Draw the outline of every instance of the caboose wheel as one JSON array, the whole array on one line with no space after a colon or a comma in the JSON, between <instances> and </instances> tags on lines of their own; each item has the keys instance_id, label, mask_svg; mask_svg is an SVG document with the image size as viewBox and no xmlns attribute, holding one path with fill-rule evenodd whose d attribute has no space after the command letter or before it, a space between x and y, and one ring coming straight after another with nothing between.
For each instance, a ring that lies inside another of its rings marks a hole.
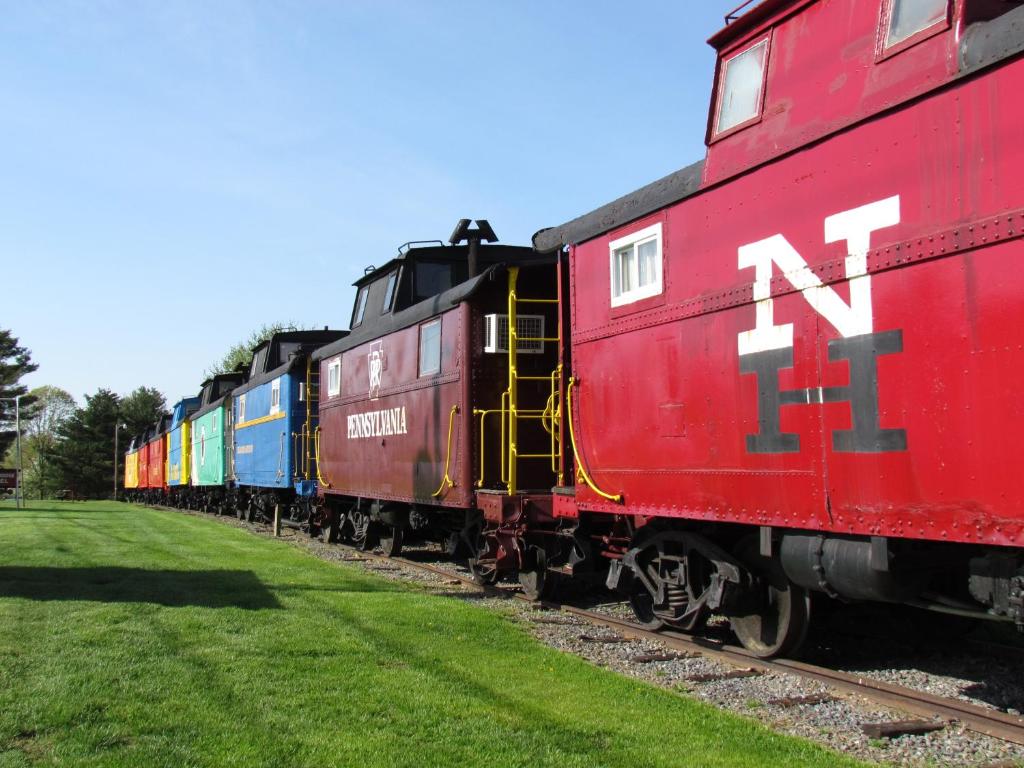
<instances>
[{"instance_id":1,"label":"caboose wheel","mask_svg":"<svg viewBox=\"0 0 1024 768\"><path fill-rule=\"evenodd\" d=\"M477 558L472 557L467 559L467 565L475 583L480 586L490 586L496 584L500 578L495 563L491 562L478 560Z\"/></svg>"},{"instance_id":2,"label":"caboose wheel","mask_svg":"<svg viewBox=\"0 0 1024 768\"><path fill-rule=\"evenodd\" d=\"M384 525L379 538L379 542L384 555L388 557L395 557L399 555L401 551L404 538L403 528L396 526L390 526Z\"/></svg>"},{"instance_id":3,"label":"caboose wheel","mask_svg":"<svg viewBox=\"0 0 1024 768\"><path fill-rule=\"evenodd\" d=\"M547 570L546 561L546 554L543 548L531 546L528 550L524 569L519 571L518 579L525 596L531 600L542 600L550 597L553 591L556 577Z\"/></svg>"},{"instance_id":4,"label":"caboose wheel","mask_svg":"<svg viewBox=\"0 0 1024 768\"><path fill-rule=\"evenodd\" d=\"M751 571L754 577L753 590L745 612L739 615L730 616L730 625L742 645L758 657L765 658L793 654L798 650L806 637L810 616L810 596L807 590L792 583L788 578L777 560L760 555L757 542L748 540L741 545L736 555Z\"/></svg>"},{"instance_id":5,"label":"caboose wheel","mask_svg":"<svg viewBox=\"0 0 1024 768\"><path fill-rule=\"evenodd\" d=\"M633 574L627 595L637 621L647 629L656 630L669 626L687 632L695 632L703 626L709 614L705 600L705 593L711 583L714 567L696 548L692 547L684 532L664 531L656 525L647 525L637 531L630 545L634 557Z\"/></svg>"},{"instance_id":6,"label":"caboose wheel","mask_svg":"<svg viewBox=\"0 0 1024 768\"><path fill-rule=\"evenodd\" d=\"M352 531L352 543L359 551L368 551L373 549L377 542L375 527L368 513L359 509L355 509L350 515Z\"/></svg>"}]
</instances>

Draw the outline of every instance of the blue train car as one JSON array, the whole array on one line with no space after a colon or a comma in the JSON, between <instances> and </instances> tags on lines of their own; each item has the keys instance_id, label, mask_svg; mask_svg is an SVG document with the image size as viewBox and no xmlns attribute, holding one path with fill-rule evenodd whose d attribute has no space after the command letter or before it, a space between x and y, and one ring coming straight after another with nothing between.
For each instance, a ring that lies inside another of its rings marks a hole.
<instances>
[{"instance_id":1,"label":"blue train car","mask_svg":"<svg viewBox=\"0 0 1024 768\"><path fill-rule=\"evenodd\" d=\"M281 505L283 521L302 527L308 520L316 497L315 437L319 391L319 366L311 364L310 355L315 349L344 337L348 332L325 330L319 331L290 331L277 333L254 349L247 383L235 390L233 399L234 449L234 475L239 496L239 516L252 520L272 518L274 505Z\"/></svg>"},{"instance_id":2,"label":"blue train car","mask_svg":"<svg viewBox=\"0 0 1024 768\"><path fill-rule=\"evenodd\" d=\"M190 418L200 406L200 396L181 399L172 409L171 422L167 437L167 470L168 502L174 506L183 506L186 502L187 492L190 487L191 451Z\"/></svg>"}]
</instances>

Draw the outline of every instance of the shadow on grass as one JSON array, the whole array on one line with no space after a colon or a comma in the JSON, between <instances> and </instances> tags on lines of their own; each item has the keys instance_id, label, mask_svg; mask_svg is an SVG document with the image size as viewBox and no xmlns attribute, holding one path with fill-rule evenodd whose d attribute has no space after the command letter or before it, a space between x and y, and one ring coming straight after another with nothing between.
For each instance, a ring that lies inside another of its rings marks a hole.
<instances>
[{"instance_id":1,"label":"shadow on grass","mask_svg":"<svg viewBox=\"0 0 1024 768\"><path fill-rule=\"evenodd\" d=\"M44 601L78 600L103 602L150 603L170 607L190 606L216 608L232 607L253 610L282 607L274 595L253 572L237 570L200 570L196 571L154 570L118 567L86 567L76 568L13 566L0 566L0 597L15 597Z\"/></svg>"}]
</instances>

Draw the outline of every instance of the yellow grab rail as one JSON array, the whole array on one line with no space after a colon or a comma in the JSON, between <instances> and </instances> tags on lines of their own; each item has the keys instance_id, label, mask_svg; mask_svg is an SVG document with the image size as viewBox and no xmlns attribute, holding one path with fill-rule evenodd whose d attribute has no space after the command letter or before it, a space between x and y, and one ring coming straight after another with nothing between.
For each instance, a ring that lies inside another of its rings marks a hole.
<instances>
[{"instance_id":1,"label":"yellow grab rail","mask_svg":"<svg viewBox=\"0 0 1024 768\"><path fill-rule=\"evenodd\" d=\"M447 440L447 447L444 474L440 485L436 491L431 496L435 498L440 497L445 490L446 483L449 489L456 487L455 483L451 478L449 474L451 453L451 446L454 422L454 418L459 410L459 406L455 405L451 407Z\"/></svg>"},{"instance_id":2,"label":"yellow grab rail","mask_svg":"<svg viewBox=\"0 0 1024 768\"><path fill-rule=\"evenodd\" d=\"M582 456L578 448L573 423L572 394L575 383L575 378L570 376L567 388L568 417L570 438L576 462L576 471L577 479L582 481L595 493L603 498L619 504L622 500L622 494L608 494L597 487L584 467Z\"/></svg>"},{"instance_id":3,"label":"yellow grab rail","mask_svg":"<svg viewBox=\"0 0 1024 768\"><path fill-rule=\"evenodd\" d=\"M322 476L320 468L320 426L318 425L314 433L315 454L317 479L320 486L324 488L330 488L332 487L331 483Z\"/></svg>"}]
</instances>

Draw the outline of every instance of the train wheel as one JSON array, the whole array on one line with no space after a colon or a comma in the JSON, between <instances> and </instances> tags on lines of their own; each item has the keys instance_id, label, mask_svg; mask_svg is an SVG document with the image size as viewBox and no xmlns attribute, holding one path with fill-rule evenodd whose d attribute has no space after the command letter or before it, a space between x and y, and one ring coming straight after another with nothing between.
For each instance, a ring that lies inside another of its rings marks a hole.
<instances>
[{"instance_id":1,"label":"train wheel","mask_svg":"<svg viewBox=\"0 0 1024 768\"><path fill-rule=\"evenodd\" d=\"M355 509L350 516L352 528L352 543L359 551L368 551L374 548L376 542L376 538L373 524L368 513L359 509Z\"/></svg>"},{"instance_id":2,"label":"train wheel","mask_svg":"<svg viewBox=\"0 0 1024 768\"><path fill-rule=\"evenodd\" d=\"M523 564L530 569L519 570L518 579L525 596L532 600L542 600L550 597L554 589L556 577L547 570L545 551L540 547L531 546L527 551L526 563Z\"/></svg>"},{"instance_id":3,"label":"train wheel","mask_svg":"<svg viewBox=\"0 0 1024 768\"><path fill-rule=\"evenodd\" d=\"M809 626L810 614L810 596L807 590L791 583L777 560L760 555L757 542L749 540L741 545L736 555L750 570L754 577L753 592L746 613L730 616L731 628L744 647L760 658L767 658L795 653L803 643Z\"/></svg>"},{"instance_id":4,"label":"train wheel","mask_svg":"<svg viewBox=\"0 0 1024 768\"><path fill-rule=\"evenodd\" d=\"M634 573L628 590L628 600L638 623L651 630L658 630L667 626L687 632L695 632L703 626L709 614L702 596L710 584L715 569L695 548L691 547L684 533L665 532L652 524L638 530L629 548L636 551Z\"/></svg>"},{"instance_id":5,"label":"train wheel","mask_svg":"<svg viewBox=\"0 0 1024 768\"><path fill-rule=\"evenodd\" d=\"M481 561L476 558L469 558L466 562L474 582L480 586L491 586L497 583L499 579L499 575L495 564L492 562Z\"/></svg>"},{"instance_id":6,"label":"train wheel","mask_svg":"<svg viewBox=\"0 0 1024 768\"><path fill-rule=\"evenodd\" d=\"M384 554L388 557L395 557L399 555L402 548L404 536L403 528L399 526L389 526L385 525L379 537L379 543Z\"/></svg>"},{"instance_id":7,"label":"train wheel","mask_svg":"<svg viewBox=\"0 0 1024 768\"><path fill-rule=\"evenodd\" d=\"M633 611L636 622L648 630L655 631L662 629L666 626L664 621L657 616L654 611L654 602L653 598L644 585L638 581L634 580L629 591L628 598L630 606Z\"/></svg>"},{"instance_id":8,"label":"train wheel","mask_svg":"<svg viewBox=\"0 0 1024 768\"><path fill-rule=\"evenodd\" d=\"M500 577L497 567L497 562L491 546L491 542L485 532L483 522L478 522L469 526L464 533L466 542L471 544L471 554L467 559L467 566L475 583L481 586L490 586L497 583Z\"/></svg>"}]
</instances>

